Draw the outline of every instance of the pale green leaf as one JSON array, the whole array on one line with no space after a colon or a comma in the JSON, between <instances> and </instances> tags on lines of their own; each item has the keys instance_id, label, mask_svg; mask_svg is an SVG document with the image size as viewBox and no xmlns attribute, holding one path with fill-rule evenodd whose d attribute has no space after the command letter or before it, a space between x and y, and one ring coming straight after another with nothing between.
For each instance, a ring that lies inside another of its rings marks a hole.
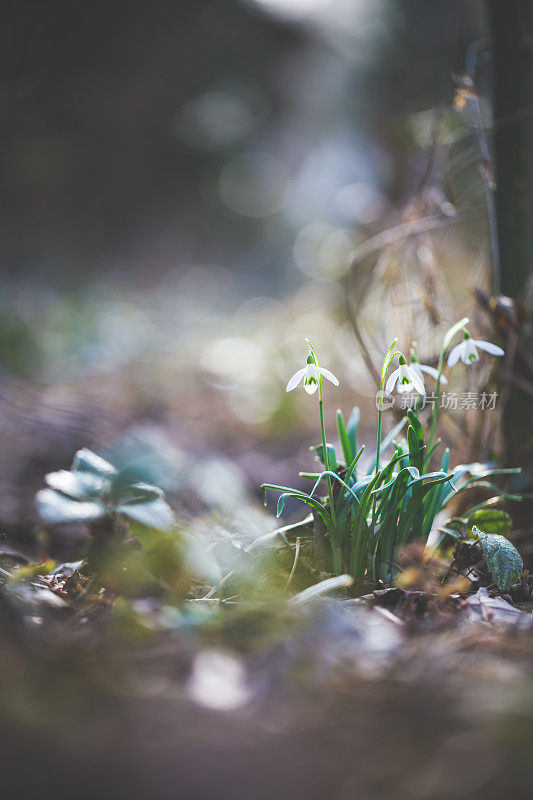
<instances>
[{"instance_id":1,"label":"pale green leaf","mask_svg":"<svg viewBox=\"0 0 533 800\"><path fill-rule=\"evenodd\" d=\"M72 466L72 471L87 472L95 473L100 476L109 478L116 475L116 469L110 464L102 458L86 448L84 448L76 452Z\"/></svg>"},{"instance_id":2,"label":"pale green leaf","mask_svg":"<svg viewBox=\"0 0 533 800\"><path fill-rule=\"evenodd\" d=\"M523 570L523 562L520 555L512 543L502 535L485 533L474 525L473 534L477 536L482 547L487 566L498 587L504 591L519 581Z\"/></svg>"},{"instance_id":3,"label":"pale green leaf","mask_svg":"<svg viewBox=\"0 0 533 800\"><path fill-rule=\"evenodd\" d=\"M73 499L51 489L41 489L36 496L36 502L39 512L43 518L52 523L81 522L85 522L99 519L105 515L105 509L103 505L96 501L81 501Z\"/></svg>"},{"instance_id":4,"label":"pale green leaf","mask_svg":"<svg viewBox=\"0 0 533 800\"><path fill-rule=\"evenodd\" d=\"M109 481L93 473L85 472L75 472L64 470L58 470L58 471L50 473L45 476L45 481L50 488L65 495L76 500L93 499L109 489Z\"/></svg>"},{"instance_id":5,"label":"pale green leaf","mask_svg":"<svg viewBox=\"0 0 533 800\"><path fill-rule=\"evenodd\" d=\"M124 504L117 507L116 511L131 519L144 525L150 527L160 530L167 530L173 527L175 523L174 515L166 501L160 498L143 502L133 502Z\"/></svg>"}]
</instances>

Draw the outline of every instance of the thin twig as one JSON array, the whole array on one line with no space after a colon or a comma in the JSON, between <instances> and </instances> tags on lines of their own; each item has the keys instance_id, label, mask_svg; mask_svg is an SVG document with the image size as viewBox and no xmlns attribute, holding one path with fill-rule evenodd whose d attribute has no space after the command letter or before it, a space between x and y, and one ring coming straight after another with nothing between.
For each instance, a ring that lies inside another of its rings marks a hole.
<instances>
[{"instance_id":1,"label":"thin twig","mask_svg":"<svg viewBox=\"0 0 533 800\"><path fill-rule=\"evenodd\" d=\"M390 245L412 236L457 224L483 218L485 212L481 209L473 208L456 214L452 216L446 216L441 214L428 216L405 222L387 229L372 237L354 251L352 257L351 268L353 269L369 255Z\"/></svg>"}]
</instances>

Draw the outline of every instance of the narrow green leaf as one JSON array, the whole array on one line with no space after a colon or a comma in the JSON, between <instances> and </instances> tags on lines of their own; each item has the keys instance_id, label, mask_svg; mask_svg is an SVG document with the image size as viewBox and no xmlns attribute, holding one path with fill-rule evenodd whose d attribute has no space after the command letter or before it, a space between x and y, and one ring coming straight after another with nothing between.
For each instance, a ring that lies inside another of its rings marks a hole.
<instances>
[{"instance_id":1,"label":"narrow green leaf","mask_svg":"<svg viewBox=\"0 0 533 800\"><path fill-rule=\"evenodd\" d=\"M394 439L407 423L407 417L404 417L398 424L394 426L392 430L384 437L381 443L380 450L382 456L384 452L393 441ZM375 454L368 468L367 474L371 474L374 470L376 465L376 456Z\"/></svg>"},{"instance_id":2,"label":"narrow green leaf","mask_svg":"<svg viewBox=\"0 0 533 800\"><path fill-rule=\"evenodd\" d=\"M335 449L333 445L327 442L326 447L330 466L333 470L337 470L337 461ZM323 449L323 445L322 444L315 446L311 446L310 450L315 451L321 463L325 464Z\"/></svg>"},{"instance_id":3,"label":"narrow green leaf","mask_svg":"<svg viewBox=\"0 0 533 800\"><path fill-rule=\"evenodd\" d=\"M444 503L444 499L447 493L446 488L446 482L435 487L428 494L424 500L424 506L425 508L423 526L423 538L427 539L432 529L435 518L442 508ZM450 456L449 448L446 449L441 462L440 471L444 473L448 473Z\"/></svg>"},{"instance_id":4,"label":"narrow green leaf","mask_svg":"<svg viewBox=\"0 0 533 800\"><path fill-rule=\"evenodd\" d=\"M420 447L424 447L424 440L423 427L417 415L413 410L414 409L408 408L407 413L409 423L413 428L416 434Z\"/></svg>"},{"instance_id":5,"label":"narrow green leaf","mask_svg":"<svg viewBox=\"0 0 533 800\"><path fill-rule=\"evenodd\" d=\"M521 502L524 498L521 496L504 495L500 494L489 498L487 500L475 506L469 510L469 513L472 514L477 511L487 508L491 508L502 502L506 501L511 500L515 502Z\"/></svg>"},{"instance_id":6,"label":"narrow green leaf","mask_svg":"<svg viewBox=\"0 0 533 800\"><path fill-rule=\"evenodd\" d=\"M340 408L337 412L337 429L342 452L343 454L345 465L348 466L354 458L354 454L352 451L350 442L347 431L345 420Z\"/></svg>"},{"instance_id":7,"label":"narrow green leaf","mask_svg":"<svg viewBox=\"0 0 533 800\"><path fill-rule=\"evenodd\" d=\"M420 478L420 474L418 468L411 466L407 466L401 470L389 481L385 484L374 489L372 493L377 494L383 492L395 484L400 475L403 477L402 473L406 472L411 475L414 480L418 480Z\"/></svg>"},{"instance_id":8,"label":"narrow green leaf","mask_svg":"<svg viewBox=\"0 0 533 800\"><path fill-rule=\"evenodd\" d=\"M422 460L419 440L414 429L410 424L407 429L407 438L409 449L409 459L411 466L416 467L420 472L422 469Z\"/></svg>"},{"instance_id":9,"label":"narrow green leaf","mask_svg":"<svg viewBox=\"0 0 533 800\"><path fill-rule=\"evenodd\" d=\"M323 477L328 476L334 479L342 485L347 492L355 501L358 505L360 503L359 499L353 489L346 484L337 474L331 471L326 471L323 473Z\"/></svg>"},{"instance_id":10,"label":"narrow green leaf","mask_svg":"<svg viewBox=\"0 0 533 800\"><path fill-rule=\"evenodd\" d=\"M323 521L328 531L331 535L332 522L331 519L323 505L317 500L310 495L300 491L287 487L270 484L263 484L263 488L282 492L299 500L312 507L319 515Z\"/></svg>"},{"instance_id":11,"label":"narrow green leaf","mask_svg":"<svg viewBox=\"0 0 533 800\"><path fill-rule=\"evenodd\" d=\"M471 489L480 488L495 492L498 497L512 501L521 502L523 498L519 495L508 493L502 490L494 484L488 481L478 479L475 483L471 482L465 484L455 491L452 489L446 496L443 505L446 505L451 498ZM471 511L478 509L471 509Z\"/></svg>"},{"instance_id":12,"label":"narrow green leaf","mask_svg":"<svg viewBox=\"0 0 533 800\"><path fill-rule=\"evenodd\" d=\"M358 407L354 407L350 415L346 426L351 449L351 453L355 454L357 450L357 431L360 418L360 410Z\"/></svg>"},{"instance_id":13,"label":"narrow green leaf","mask_svg":"<svg viewBox=\"0 0 533 800\"><path fill-rule=\"evenodd\" d=\"M356 478L356 467L359 460L366 446L362 445L360 449L349 466L346 473L346 481L349 481L353 474L354 478Z\"/></svg>"},{"instance_id":14,"label":"narrow green leaf","mask_svg":"<svg viewBox=\"0 0 533 800\"><path fill-rule=\"evenodd\" d=\"M283 511L286 500L288 497L293 496L289 493L284 493L279 496L277 504L277 509L276 516L278 519L281 515Z\"/></svg>"},{"instance_id":15,"label":"narrow green leaf","mask_svg":"<svg viewBox=\"0 0 533 800\"><path fill-rule=\"evenodd\" d=\"M403 546L407 543L419 537L415 528L414 535L410 535L412 526L420 508L423 499L432 488L438 484L448 482L453 476L453 474L430 478L430 475L426 475L419 479L418 484L412 491L412 495L407 504L400 517L398 529L398 545ZM419 536L423 536L423 531L420 529Z\"/></svg>"}]
</instances>

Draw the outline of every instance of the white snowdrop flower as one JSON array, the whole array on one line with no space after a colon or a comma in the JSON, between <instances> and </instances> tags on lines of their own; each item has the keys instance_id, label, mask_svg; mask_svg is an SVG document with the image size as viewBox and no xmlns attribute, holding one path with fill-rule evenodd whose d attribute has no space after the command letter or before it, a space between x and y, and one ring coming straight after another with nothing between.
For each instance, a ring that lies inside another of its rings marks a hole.
<instances>
[{"instance_id":1,"label":"white snowdrop flower","mask_svg":"<svg viewBox=\"0 0 533 800\"><path fill-rule=\"evenodd\" d=\"M387 381L385 390L389 395L393 390L397 382L397 389L399 393L411 392L413 389L421 395L425 395L425 390L423 381L418 371L413 368L413 365L408 366L404 355L399 355L399 367L391 373Z\"/></svg>"},{"instance_id":2,"label":"white snowdrop flower","mask_svg":"<svg viewBox=\"0 0 533 800\"><path fill-rule=\"evenodd\" d=\"M316 365L314 357L311 352L307 358L307 363L305 367L299 370L292 376L287 385L286 391L289 392L296 388L304 378L304 389L308 394L312 394L316 392L319 386L319 376L323 376L337 387L340 383L333 373L326 369Z\"/></svg>"},{"instance_id":3,"label":"white snowdrop flower","mask_svg":"<svg viewBox=\"0 0 533 800\"><path fill-rule=\"evenodd\" d=\"M448 358L448 366L452 367L461 359L465 365L473 364L479 360L478 349L484 350L495 356L502 356L505 354L503 349L492 343L482 340L478 340L472 339L469 333L465 331L463 342L455 346L451 351Z\"/></svg>"},{"instance_id":4,"label":"white snowdrop flower","mask_svg":"<svg viewBox=\"0 0 533 800\"><path fill-rule=\"evenodd\" d=\"M422 373L426 373L438 381L439 374L438 370L428 365L425 365L415 361L412 361L409 368L415 371L419 376L423 383L424 381ZM412 392L414 389L414 385L412 384L403 384L401 389L399 386L398 391L401 393ZM448 383L447 378L443 375L441 375L440 383L444 385Z\"/></svg>"}]
</instances>

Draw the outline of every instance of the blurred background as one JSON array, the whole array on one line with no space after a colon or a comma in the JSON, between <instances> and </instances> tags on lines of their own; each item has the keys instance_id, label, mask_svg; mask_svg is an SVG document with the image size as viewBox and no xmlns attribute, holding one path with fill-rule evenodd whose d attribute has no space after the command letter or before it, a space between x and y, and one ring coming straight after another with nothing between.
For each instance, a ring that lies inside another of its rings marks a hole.
<instances>
[{"instance_id":1,"label":"blurred background","mask_svg":"<svg viewBox=\"0 0 533 800\"><path fill-rule=\"evenodd\" d=\"M531 783L531 666L530 617L498 596L485 606L477 595L448 608L433 573L412 596L402 618L384 602L368 608L352 600L296 605L290 584L300 552L256 548L257 540L281 524L260 503L261 482L310 487L297 473L317 467L309 447L320 439L316 398L284 390L290 376L305 363L308 336L341 387L325 386L327 438L335 440L335 410L361 406L360 441L375 448L377 375L384 353L396 335L405 354L416 340L421 362L436 366L444 331L467 315L472 335L504 345L508 356L448 371L450 392L498 392L495 409L463 408L439 414L439 433L453 448L452 462L500 459L505 443L510 466L533 463L533 369L526 280L532 263L533 211L533 4L527 0L122 0L97 2L19 0L4 5L0 33L0 443L0 742L3 794L125 797L369 799L520 798ZM44 525L33 502L45 474L68 466L84 446L123 468L122 478L161 485L177 517L177 529L153 551L161 584L146 583L144 552L130 542L132 558L111 560L112 590L80 581L78 561L89 538L83 524ZM67 561L69 595L52 593L57 573L32 580L46 565L31 564L19 584L9 570L28 561ZM513 513L512 537L529 569L533 563L530 508ZM303 548L299 563L306 584L325 576ZM287 501L285 520L302 519L307 511ZM384 413L384 433L400 418L398 408ZM405 568L424 564L422 550L412 550ZM511 487L522 492L532 478L525 471Z\"/></svg>"},{"instance_id":2,"label":"blurred background","mask_svg":"<svg viewBox=\"0 0 533 800\"><path fill-rule=\"evenodd\" d=\"M303 393L284 394L288 377L304 363L306 335L341 381L340 390L326 390L329 426L337 409L361 405L368 434L374 436L376 368L394 335L406 352L416 338L422 361L435 364L443 331L466 313L472 316L475 335L492 334L473 292L492 283L485 186L473 108L461 99L461 76L473 61L481 96L476 107L487 122L484 4L457 0L373 0L197 0L77 4L22 1L8 5L0 35L2 59L1 197L0 416L4 454L0 471L2 528L23 535L34 518L32 496L48 469L69 465L74 450L85 445L116 460L135 460L157 451L160 465L154 476L172 492L197 460L218 480L218 502L236 487L257 497L261 481L295 482L298 469L313 467L308 448L317 437L316 408ZM486 411L480 423L467 413L442 423L460 456L488 456L498 449L497 415ZM490 380L490 363L475 373L478 387ZM458 371L456 389L473 388Z\"/></svg>"}]
</instances>

